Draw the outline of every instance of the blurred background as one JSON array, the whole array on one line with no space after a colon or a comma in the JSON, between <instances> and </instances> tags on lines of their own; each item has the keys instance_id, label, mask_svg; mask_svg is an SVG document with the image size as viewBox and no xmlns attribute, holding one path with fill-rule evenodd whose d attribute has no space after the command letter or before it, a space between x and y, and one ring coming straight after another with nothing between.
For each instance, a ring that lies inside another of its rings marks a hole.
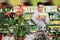
<instances>
[{"instance_id":1,"label":"blurred background","mask_svg":"<svg viewBox=\"0 0 60 40\"><path fill-rule=\"evenodd\" d=\"M30 5L36 6L37 2L39 2L39 1L44 3L49 2L49 4L54 5L60 5L59 1L60 3L60 0L17 0L19 1L15 0L0 0L0 3L5 3L3 2L11 4L12 6L16 6L22 3L27 4L25 5L32 6Z\"/></svg>"}]
</instances>

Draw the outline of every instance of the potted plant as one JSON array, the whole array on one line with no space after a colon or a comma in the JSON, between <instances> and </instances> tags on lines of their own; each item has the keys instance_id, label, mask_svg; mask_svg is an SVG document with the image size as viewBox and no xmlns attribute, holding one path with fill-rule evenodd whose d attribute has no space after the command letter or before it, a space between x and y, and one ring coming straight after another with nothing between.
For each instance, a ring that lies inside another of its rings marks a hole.
<instances>
[{"instance_id":1,"label":"potted plant","mask_svg":"<svg viewBox=\"0 0 60 40\"><path fill-rule=\"evenodd\" d=\"M19 10L11 16L12 13L11 13L8 11L8 12L3 12L3 13L0 13L2 15L0 16L0 20L1 21L0 24L2 27L4 24L6 24L6 23L9 24L9 26L11 26L11 27L15 26L16 24L18 24L18 26L16 26L17 27L17 38L18 38L18 40L24 40L26 34L30 32L30 28L29 28L30 27L29 24L23 19L23 17L22 17L23 14L21 13L25 10L22 9L22 7L20 7L18 8ZM19 8L21 8L20 10ZM15 40L17 40L15 39ZM14 17L13 16L14 16ZM12 18L13 17L13 18Z\"/></svg>"},{"instance_id":2,"label":"potted plant","mask_svg":"<svg viewBox=\"0 0 60 40\"><path fill-rule=\"evenodd\" d=\"M25 35L30 33L30 27L28 23L24 20L22 12L24 11L22 7L21 6L17 9L19 10L15 13L15 18L14 19L18 22L17 35L17 39L20 40L24 40L25 39ZM21 9L20 10L20 8L21 8Z\"/></svg>"}]
</instances>

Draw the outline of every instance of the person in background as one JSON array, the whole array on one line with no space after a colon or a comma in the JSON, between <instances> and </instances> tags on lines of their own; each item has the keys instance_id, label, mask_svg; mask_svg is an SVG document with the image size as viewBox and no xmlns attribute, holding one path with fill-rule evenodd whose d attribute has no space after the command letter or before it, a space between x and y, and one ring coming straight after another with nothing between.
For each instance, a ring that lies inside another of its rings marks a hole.
<instances>
[{"instance_id":1,"label":"person in background","mask_svg":"<svg viewBox=\"0 0 60 40\"><path fill-rule=\"evenodd\" d=\"M48 13L43 12L43 3L39 2L37 3L38 11L34 13L32 19L38 27L37 30L37 32L42 31L45 33L46 31L46 27L49 23L49 17ZM45 34L45 36L46 36L46 35Z\"/></svg>"}]
</instances>

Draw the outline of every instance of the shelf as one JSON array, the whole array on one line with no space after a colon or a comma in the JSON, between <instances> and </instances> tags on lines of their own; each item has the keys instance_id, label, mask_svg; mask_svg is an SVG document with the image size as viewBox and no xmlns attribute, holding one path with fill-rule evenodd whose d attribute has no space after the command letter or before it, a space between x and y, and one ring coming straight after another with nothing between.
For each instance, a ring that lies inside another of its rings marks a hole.
<instances>
[{"instance_id":1,"label":"shelf","mask_svg":"<svg viewBox=\"0 0 60 40\"><path fill-rule=\"evenodd\" d=\"M48 24L50 25L46 25L49 26L60 26L59 24Z\"/></svg>"},{"instance_id":2,"label":"shelf","mask_svg":"<svg viewBox=\"0 0 60 40\"><path fill-rule=\"evenodd\" d=\"M50 24L49 26L48 24L48 28L60 28L60 25L57 25L53 24L55 25Z\"/></svg>"},{"instance_id":3,"label":"shelf","mask_svg":"<svg viewBox=\"0 0 60 40\"><path fill-rule=\"evenodd\" d=\"M52 20L55 21L60 21L60 19L50 19L52 22Z\"/></svg>"}]
</instances>

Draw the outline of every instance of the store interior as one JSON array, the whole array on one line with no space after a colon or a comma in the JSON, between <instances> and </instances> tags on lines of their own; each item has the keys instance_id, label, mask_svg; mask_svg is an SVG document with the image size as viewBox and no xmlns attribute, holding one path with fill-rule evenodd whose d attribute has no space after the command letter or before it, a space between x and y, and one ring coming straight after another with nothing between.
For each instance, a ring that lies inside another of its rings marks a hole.
<instances>
[{"instance_id":1,"label":"store interior","mask_svg":"<svg viewBox=\"0 0 60 40\"><path fill-rule=\"evenodd\" d=\"M32 17L34 13L35 12L37 11L37 3L40 2L44 3L44 7L43 7L44 12L47 12L49 14L49 24L46 26L46 29L48 34L47 36L47 40L60 40L60 0L0 0L0 40L43 40L43 36L40 35L39 36L37 36L38 34L36 34L36 29L37 29L37 26L34 21L32 20ZM41 37L40 36L41 36ZM39 38L40 37L40 38Z\"/></svg>"}]
</instances>

